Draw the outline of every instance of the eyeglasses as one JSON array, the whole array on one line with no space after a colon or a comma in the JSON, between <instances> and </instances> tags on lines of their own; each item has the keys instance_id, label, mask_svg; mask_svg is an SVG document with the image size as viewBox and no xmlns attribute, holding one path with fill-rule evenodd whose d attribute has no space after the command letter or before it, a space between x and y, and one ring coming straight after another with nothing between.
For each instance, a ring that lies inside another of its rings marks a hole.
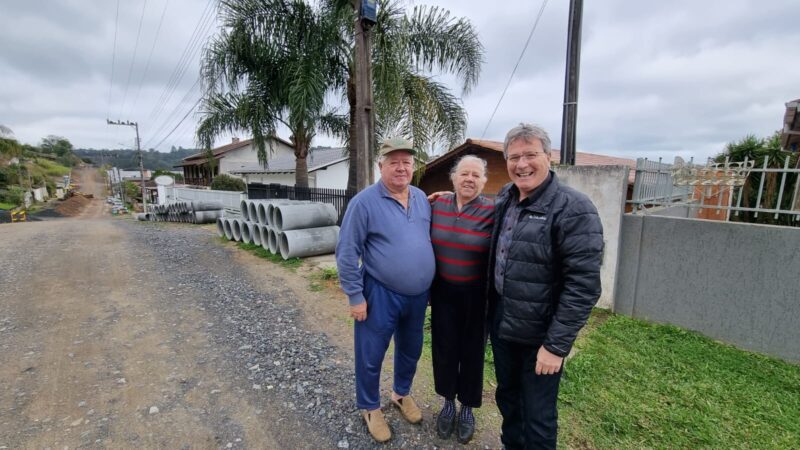
<instances>
[{"instance_id":1,"label":"eyeglasses","mask_svg":"<svg viewBox=\"0 0 800 450\"><path fill-rule=\"evenodd\" d=\"M539 156L543 154L543 152L535 152L533 153L526 153L521 155L517 155L509 156L506 160L512 163L517 164L522 160L527 161L531 161L535 159Z\"/></svg>"}]
</instances>

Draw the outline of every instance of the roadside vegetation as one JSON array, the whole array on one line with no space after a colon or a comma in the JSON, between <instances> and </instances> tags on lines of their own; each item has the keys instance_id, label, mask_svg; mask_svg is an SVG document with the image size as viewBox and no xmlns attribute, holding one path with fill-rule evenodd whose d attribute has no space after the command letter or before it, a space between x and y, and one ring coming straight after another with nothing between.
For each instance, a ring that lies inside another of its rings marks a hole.
<instances>
[{"instance_id":1,"label":"roadside vegetation","mask_svg":"<svg viewBox=\"0 0 800 450\"><path fill-rule=\"evenodd\" d=\"M593 320L601 314L609 316L578 339L576 355L568 361L560 393L561 448L635 449L648 448L675 449L698 448L726 448L781 449L800 448L800 367L780 360L740 350L678 327L654 324L622 316L595 312Z\"/></svg>"},{"instance_id":2,"label":"roadside vegetation","mask_svg":"<svg viewBox=\"0 0 800 450\"><path fill-rule=\"evenodd\" d=\"M46 188L50 197L54 196L56 188L56 182L61 180L63 176L69 174L72 167L82 162L72 152L72 145L67 139L56 136L46 136L38 146L19 143L8 128L0 126L0 209L13 209L23 205L26 192L38 188Z\"/></svg>"}]
</instances>

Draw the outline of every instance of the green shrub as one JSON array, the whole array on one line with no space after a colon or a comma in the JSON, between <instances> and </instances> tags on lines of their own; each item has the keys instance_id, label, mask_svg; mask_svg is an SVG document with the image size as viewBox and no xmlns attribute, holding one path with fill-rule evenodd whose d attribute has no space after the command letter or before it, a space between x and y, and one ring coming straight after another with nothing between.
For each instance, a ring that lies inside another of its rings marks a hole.
<instances>
[{"instance_id":1,"label":"green shrub","mask_svg":"<svg viewBox=\"0 0 800 450\"><path fill-rule=\"evenodd\" d=\"M16 205L22 205L24 201L24 195L26 190L20 187L12 186L5 190L0 190L0 202L5 203Z\"/></svg>"},{"instance_id":2,"label":"green shrub","mask_svg":"<svg viewBox=\"0 0 800 450\"><path fill-rule=\"evenodd\" d=\"M212 182L210 186L212 190L216 190L231 191L242 192L246 190L245 184L243 180L224 174L222 174L215 177Z\"/></svg>"}]
</instances>

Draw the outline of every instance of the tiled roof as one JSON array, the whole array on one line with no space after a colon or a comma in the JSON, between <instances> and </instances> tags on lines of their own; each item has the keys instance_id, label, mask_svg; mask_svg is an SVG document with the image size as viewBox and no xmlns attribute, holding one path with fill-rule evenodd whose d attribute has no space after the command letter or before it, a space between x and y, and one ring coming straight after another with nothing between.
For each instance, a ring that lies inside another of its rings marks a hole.
<instances>
[{"instance_id":1,"label":"tiled roof","mask_svg":"<svg viewBox=\"0 0 800 450\"><path fill-rule=\"evenodd\" d=\"M269 160L266 168L260 164L256 163L250 163L242 164L241 167L229 170L231 173L244 174L257 174L295 173L295 159L294 155L282 155ZM311 149L307 158L308 171L312 172L338 162L349 159L344 154L344 148L330 148L320 147Z\"/></svg>"},{"instance_id":2,"label":"tiled roof","mask_svg":"<svg viewBox=\"0 0 800 450\"><path fill-rule=\"evenodd\" d=\"M576 152L576 166L594 166L611 165L628 166L631 170L629 177L629 182L633 182L635 174L636 161L632 159L582 152ZM451 160L459 155L465 150L472 146L476 146L502 153L503 149L503 143L498 141L475 139L467 139L465 143L432 160L427 163L427 170ZM552 148L550 158L552 164L560 164L560 150Z\"/></svg>"}]
</instances>

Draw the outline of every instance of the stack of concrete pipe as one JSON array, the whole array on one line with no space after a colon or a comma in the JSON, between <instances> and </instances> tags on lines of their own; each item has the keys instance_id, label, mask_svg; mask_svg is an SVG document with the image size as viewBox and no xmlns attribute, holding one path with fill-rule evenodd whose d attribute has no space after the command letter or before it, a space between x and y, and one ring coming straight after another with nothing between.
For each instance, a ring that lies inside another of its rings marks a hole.
<instances>
[{"instance_id":1,"label":"stack of concrete pipe","mask_svg":"<svg viewBox=\"0 0 800 450\"><path fill-rule=\"evenodd\" d=\"M273 254L279 254L285 259L333 253L338 239L339 227L335 225L339 216L334 206L327 203L278 199L270 200L243 200L241 204L241 218L221 218L217 220L217 230L219 235L228 239L259 245Z\"/></svg>"},{"instance_id":2,"label":"stack of concrete pipe","mask_svg":"<svg viewBox=\"0 0 800 450\"><path fill-rule=\"evenodd\" d=\"M167 205L152 205L151 211L136 217L140 220L177 222L199 224L212 223L218 220L222 216L223 205L218 202L207 202L193 201L191 202L178 202Z\"/></svg>"}]
</instances>

